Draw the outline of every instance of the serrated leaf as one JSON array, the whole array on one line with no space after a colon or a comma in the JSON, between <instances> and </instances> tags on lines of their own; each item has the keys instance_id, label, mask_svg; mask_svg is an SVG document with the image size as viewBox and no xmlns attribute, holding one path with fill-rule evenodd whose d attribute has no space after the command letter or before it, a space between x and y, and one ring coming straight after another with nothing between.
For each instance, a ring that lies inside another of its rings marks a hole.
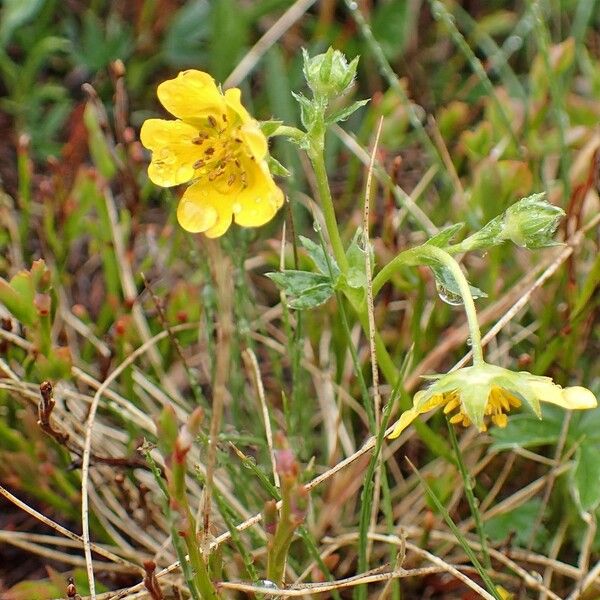
<instances>
[{"instance_id":1,"label":"serrated leaf","mask_svg":"<svg viewBox=\"0 0 600 600\"><path fill-rule=\"evenodd\" d=\"M464 227L464 223L460 222L449 226L443 229L430 238L425 244L429 245L433 245L437 247L443 248L449 244L460 230Z\"/></svg>"},{"instance_id":2,"label":"serrated leaf","mask_svg":"<svg viewBox=\"0 0 600 600\"><path fill-rule=\"evenodd\" d=\"M300 296L288 301L288 306L293 309L298 310L304 310L314 308L323 304L333 295L333 289L330 284L321 284L309 289L308 289Z\"/></svg>"},{"instance_id":3,"label":"serrated leaf","mask_svg":"<svg viewBox=\"0 0 600 600\"><path fill-rule=\"evenodd\" d=\"M288 307L299 310L313 308L324 303L333 295L334 291L330 277L325 275L303 271L293 270L286 270L286 271L274 273L267 273L266 276L273 280L280 289L284 291L288 299Z\"/></svg>"},{"instance_id":4,"label":"serrated leaf","mask_svg":"<svg viewBox=\"0 0 600 600\"><path fill-rule=\"evenodd\" d=\"M327 116L326 122L329 124L337 123L337 122L346 120L350 116L357 110L368 103L369 99L357 101L346 107L340 109L334 112Z\"/></svg>"},{"instance_id":5,"label":"serrated leaf","mask_svg":"<svg viewBox=\"0 0 600 600\"><path fill-rule=\"evenodd\" d=\"M598 445L587 443L584 441L579 448L577 452L577 462L571 478L571 490L576 502L584 512L592 511L600 506L600 461L598 461L598 453L600 449Z\"/></svg>"},{"instance_id":6,"label":"serrated leaf","mask_svg":"<svg viewBox=\"0 0 600 600\"><path fill-rule=\"evenodd\" d=\"M310 239L303 236L299 236L300 241L303 247L304 247L317 268L320 272L331 280L335 285L340 273L340 269L334 257L330 255L328 260L322 247Z\"/></svg>"}]
</instances>

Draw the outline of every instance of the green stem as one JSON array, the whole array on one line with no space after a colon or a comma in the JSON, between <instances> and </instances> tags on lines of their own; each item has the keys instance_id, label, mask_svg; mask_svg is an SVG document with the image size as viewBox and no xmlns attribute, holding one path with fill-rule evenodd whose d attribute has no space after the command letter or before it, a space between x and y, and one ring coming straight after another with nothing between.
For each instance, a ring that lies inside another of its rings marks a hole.
<instances>
[{"instance_id":1,"label":"green stem","mask_svg":"<svg viewBox=\"0 0 600 600\"><path fill-rule=\"evenodd\" d=\"M480 512L478 507L478 503L473 492L473 486L465 465L462 456L454 428L447 420L452 446L457 459L456 463L462 478L466 496L476 527L480 540L485 567L489 570L491 569L491 562L488 549L486 536L484 530Z\"/></svg>"},{"instance_id":2,"label":"green stem","mask_svg":"<svg viewBox=\"0 0 600 600\"><path fill-rule=\"evenodd\" d=\"M335 258L342 272L346 272L349 267L344 248L338 228L333 202L326 170L323 151L323 140L315 140L311 145L308 155L311 161L315 175L319 195L326 226Z\"/></svg>"},{"instance_id":3,"label":"green stem","mask_svg":"<svg viewBox=\"0 0 600 600\"><path fill-rule=\"evenodd\" d=\"M291 508L291 495L292 489L289 481L285 481L285 475L282 480L281 487L282 504L279 518L274 536L269 546L267 560L267 579L271 581L280 587L284 585L284 576L288 553L297 526L292 519Z\"/></svg>"},{"instance_id":4,"label":"green stem","mask_svg":"<svg viewBox=\"0 0 600 600\"><path fill-rule=\"evenodd\" d=\"M187 549L193 576L193 580L202 600L217 600L218 596L211 580L207 564L200 551L196 531L196 523L190 508L185 484L186 462L175 459L172 465L172 487L171 491L173 498L178 505L177 510L179 517L185 520L185 531L175 533L184 539Z\"/></svg>"},{"instance_id":5,"label":"green stem","mask_svg":"<svg viewBox=\"0 0 600 600\"><path fill-rule=\"evenodd\" d=\"M458 286L463 301L471 339L474 365L484 363L481 341L481 336L478 324L475 306L468 282L456 260L447 252L438 247L426 244L403 252L398 255L384 267L380 271L373 280L373 295L377 294L383 286L402 265L413 266L430 263L432 260L443 265L450 271Z\"/></svg>"}]
</instances>

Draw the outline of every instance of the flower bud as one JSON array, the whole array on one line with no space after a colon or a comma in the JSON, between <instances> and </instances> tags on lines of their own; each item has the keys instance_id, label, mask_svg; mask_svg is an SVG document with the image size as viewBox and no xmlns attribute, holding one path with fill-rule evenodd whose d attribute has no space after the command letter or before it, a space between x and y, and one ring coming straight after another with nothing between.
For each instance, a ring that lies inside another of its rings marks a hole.
<instances>
[{"instance_id":1,"label":"flower bud","mask_svg":"<svg viewBox=\"0 0 600 600\"><path fill-rule=\"evenodd\" d=\"M560 220L565 214L562 209L551 204L543 199L544 193L538 193L522 199L511 206L505 211L503 227L501 234L501 239L509 239L519 246L530 248L541 248L556 245L553 237Z\"/></svg>"},{"instance_id":2,"label":"flower bud","mask_svg":"<svg viewBox=\"0 0 600 600\"><path fill-rule=\"evenodd\" d=\"M344 94L350 88L355 76L358 63L358 57L348 63L343 53L330 47L326 53L310 58L305 50L304 53L304 74L307 82L316 97L320 97L328 99Z\"/></svg>"}]
</instances>

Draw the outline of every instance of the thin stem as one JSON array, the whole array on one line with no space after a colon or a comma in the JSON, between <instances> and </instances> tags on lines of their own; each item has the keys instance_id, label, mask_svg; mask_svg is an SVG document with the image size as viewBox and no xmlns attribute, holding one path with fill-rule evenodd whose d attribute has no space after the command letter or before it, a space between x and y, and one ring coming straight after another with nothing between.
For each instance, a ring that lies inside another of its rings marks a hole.
<instances>
[{"instance_id":1,"label":"thin stem","mask_svg":"<svg viewBox=\"0 0 600 600\"><path fill-rule=\"evenodd\" d=\"M481 341L481 336L478 324L475 306L468 282L456 260L447 252L433 245L426 244L400 253L381 270L373 280L373 295L377 294L383 286L402 265L413 266L420 264L427 264L432 260L445 266L451 273L456 282L463 301L469 329L472 346L473 360L475 365L484 363Z\"/></svg>"},{"instance_id":2,"label":"thin stem","mask_svg":"<svg viewBox=\"0 0 600 600\"><path fill-rule=\"evenodd\" d=\"M323 155L323 144L318 142L311 145L308 155L311 161L314 171L323 214L326 226L336 260L343 273L348 270L348 263L338 227Z\"/></svg>"},{"instance_id":3,"label":"thin stem","mask_svg":"<svg viewBox=\"0 0 600 600\"><path fill-rule=\"evenodd\" d=\"M466 315L472 344L473 362L475 365L484 363L482 348L481 338L474 301L470 289L468 282L457 261L445 251L434 246L422 246L421 251L442 263L450 270L459 288L460 294L463 300Z\"/></svg>"},{"instance_id":4,"label":"thin stem","mask_svg":"<svg viewBox=\"0 0 600 600\"><path fill-rule=\"evenodd\" d=\"M491 569L491 563L487 543L487 539L484 530L478 505L478 502L473 493L473 486L465 466L454 428L447 420L451 443L457 460L457 465L463 481L465 493L476 527L480 540L483 556L485 568Z\"/></svg>"}]
</instances>

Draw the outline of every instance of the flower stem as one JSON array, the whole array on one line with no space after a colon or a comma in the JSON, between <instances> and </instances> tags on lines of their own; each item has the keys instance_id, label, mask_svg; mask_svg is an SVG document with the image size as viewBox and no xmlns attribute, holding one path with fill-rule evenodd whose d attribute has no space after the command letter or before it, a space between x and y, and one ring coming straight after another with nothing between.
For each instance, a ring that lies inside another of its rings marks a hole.
<instances>
[{"instance_id":1,"label":"flower stem","mask_svg":"<svg viewBox=\"0 0 600 600\"><path fill-rule=\"evenodd\" d=\"M454 428L447 420L451 443L457 460L456 462L463 481L465 493L476 527L480 541L485 566L488 570L491 569L491 562L487 545L487 539L484 530L480 512L478 506L478 502L473 492L473 486L465 465L463 459Z\"/></svg>"},{"instance_id":2,"label":"flower stem","mask_svg":"<svg viewBox=\"0 0 600 600\"><path fill-rule=\"evenodd\" d=\"M402 252L383 267L373 280L373 295L377 294L383 286L402 265L415 266L422 264L430 264L432 260L445 266L451 273L456 282L463 301L472 345L473 361L475 365L484 363L480 332L474 303L468 282L458 263L448 252L434 245L425 244L421 246Z\"/></svg>"},{"instance_id":3,"label":"flower stem","mask_svg":"<svg viewBox=\"0 0 600 600\"><path fill-rule=\"evenodd\" d=\"M333 202L326 170L323 152L323 140L317 140L311 144L308 154L312 164L315 176L322 209L328 234L332 247L335 258L342 272L348 271L348 263L338 227Z\"/></svg>"}]
</instances>

